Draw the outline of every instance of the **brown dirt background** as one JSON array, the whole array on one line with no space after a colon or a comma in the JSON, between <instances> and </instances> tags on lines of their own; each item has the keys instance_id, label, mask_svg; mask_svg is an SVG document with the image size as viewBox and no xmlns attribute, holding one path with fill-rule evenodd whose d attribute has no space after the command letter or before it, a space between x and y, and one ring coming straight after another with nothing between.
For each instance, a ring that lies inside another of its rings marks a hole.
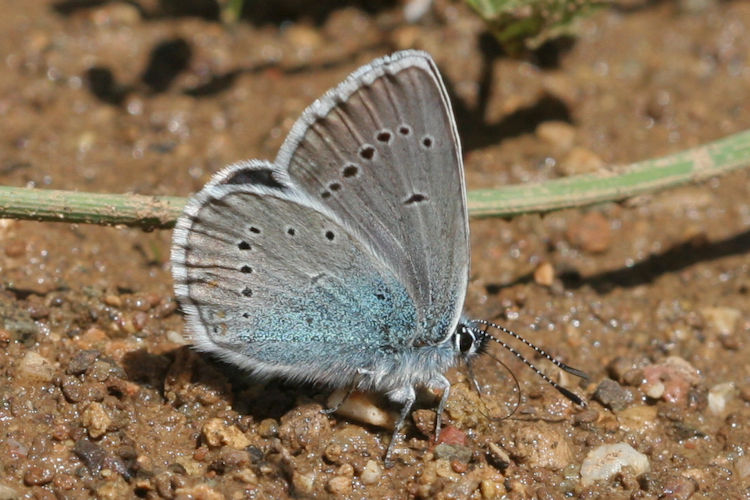
<instances>
[{"instance_id":1,"label":"brown dirt background","mask_svg":"<svg viewBox=\"0 0 750 500\"><path fill-rule=\"evenodd\" d=\"M174 304L168 258L171 232L0 220L0 498L283 498L292 497L405 498L750 498L750 318L748 314L750 221L748 173L739 173L631 201L538 216L472 221L472 273L466 308L469 316L496 320L592 376L588 386L564 376L562 381L591 400L588 411L577 408L509 357L501 354L519 379L523 401L513 418L501 422L487 421L459 371L445 418L458 437L452 449L429 440L430 400L414 416L394 469L378 470L390 431L317 412L328 394L325 389L251 382L235 370L194 353L182 343L183 321ZM237 25L222 25L202 2L4 2L0 25L0 183L7 185L112 193L190 195L226 163L249 158L273 158L288 129L306 106L356 67L394 49L419 48L432 52L451 91L464 147L468 189L545 180L569 173L577 166L618 165L682 150L750 127L750 1L622 1L582 22L578 38L558 41L517 59L505 56L465 4L440 0L419 24L405 24L401 3L279 2L274 9L259 6ZM626 442L649 458L650 471L638 475L628 468L611 479L584 486L578 476L585 455L601 444ZM674 355L699 370L695 378L668 373L664 384L680 393L674 401L648 397L642 379ZM712 412L707 402L711 387L733 382L724 411ZM617 380L615 404L592 394L607 376ZM551 285L533 272L548 263L554 272Z\"/></svg>"}]
</instances>

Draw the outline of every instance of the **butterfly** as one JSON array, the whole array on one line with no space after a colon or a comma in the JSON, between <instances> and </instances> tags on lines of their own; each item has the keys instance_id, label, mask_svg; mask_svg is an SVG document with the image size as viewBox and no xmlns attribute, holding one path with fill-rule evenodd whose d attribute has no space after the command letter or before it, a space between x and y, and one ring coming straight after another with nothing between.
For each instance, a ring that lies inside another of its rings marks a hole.
<instances>
[{"instance_id":1,"label":"butterfly","mask_svg":"<svg viewBox=\"0 0 750 500\"><path fill-rule=\"evenodd\" d=\"M461 360L468 362L496 338L486 332L491 323L469 320L461 316L468 284L470 254L467 203L460 142L448 94L434 60L425 52L406 50L384 57L361 67L307 108L295 123L273 162L253 160L236 163L221 170L188 202L174 229L171 259L176 295L186 315L194 345L262 378L275 377L361 391L379 391L402 408L385 457L387 465L420 386L441 391L435 433L439 434L441 416L451 389L444 372Z\"/></svg>"}]
</instances>

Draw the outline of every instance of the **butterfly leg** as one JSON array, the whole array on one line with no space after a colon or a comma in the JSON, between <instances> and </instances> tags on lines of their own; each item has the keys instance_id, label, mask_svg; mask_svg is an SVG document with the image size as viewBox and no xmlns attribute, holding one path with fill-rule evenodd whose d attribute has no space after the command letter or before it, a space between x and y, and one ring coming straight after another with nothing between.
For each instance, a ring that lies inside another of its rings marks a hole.
<instances>
[{"instance_id":1,"label":"butterfly leg","mask_svg":"<svg viewBox=\"0 0 750 500\"><path fill-rule=\"evenodd\" d=\"M439 378L435 378L430 382L430 386L438 389L442 389L442 395L437 410L435 430L435 441L437 441L439 437L441 429L442 417L450 392L450 382L445 376L440 376Z\"/></svg>"},{"instance_id":2,"label":"butterfly leg","mask_svg":"<svg viewBox=\"0 0 750 500\"><path fill-rule=\"evenodd\" d=\"M356 389L364 377L372 374L373 372L367 369L359 368L357 370L357 374L354 379L343 398L331 408L321 410L323 414L330 414L334 413L339 410L344 403L351 395Z\"/></svg>"},{"instance_id":3,"label":"butterfly leg","mask_svg":"<svg viewBox=\"0 0 750 500\"><path fill-rule=\"evenodd\" d=\"M339 410L347 399L349 398L354 391L356 387L356 382L351 384L346 393L333 407L321 410L321 413L328 415L328 414L332 414Z\"/></svg>"},{"instance_id":4,"label":"butterfly leg","mask_svg":"<svg viewBox=\"0 0 750 500\"><path fill-rule=\"evenodd\" d=\"M401 402L403 405L390 442L387 449L384 461L385 467L389 468L393 466L391 455L396 444L399 440L401 436L401 430L405 421L411 410L416 398L416 394L414 388L410 386L399 389L388 394L389 398L395 402Z\"/></svg>"}]
</instances>

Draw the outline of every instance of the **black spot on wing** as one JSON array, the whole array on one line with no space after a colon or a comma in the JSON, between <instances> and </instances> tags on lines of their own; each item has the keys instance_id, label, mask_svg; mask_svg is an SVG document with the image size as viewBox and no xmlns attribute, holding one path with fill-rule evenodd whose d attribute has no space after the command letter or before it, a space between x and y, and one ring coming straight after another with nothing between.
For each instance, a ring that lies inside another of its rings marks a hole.
<instances>
[{"instance_id":1,"label":"black spot on wing","mask_svg":"<svg viewBox=\"0 0 750 500\"><path fill-rule=\"evenodd\" d=\"M388 130L382 130L377 133L375 137L377 141L383 143L387 144L390 143L392 137L392 133Z\"/></svg>"},{"instance_id":2,"label":"black spot on wing","mask_svg":"<svg viewBox=\"0 0 750 500\"><path fill-rule=\"evenodd\" d=\"M361 147L359 151L359 155L362 159L371 160L374 158L375 154L375 149L372 145L366 144Z\"/></svg>"},{"instance_id":3,"label":"black spot on wing","mask_svg":"<svg viewBox=\"0 0 750 500\"><path fill-rule=\"evenodd\" d=\"M342 173L344 178L350 178L356 176L359 171L358 167L356 165L352 164L347 164L343 169Z\"/></svg>"},{"instance_id":4,"label":"black spot on wing","mask_svg":"<svg viewBox=\"0 0 750 500\"><path fill-rule=\"evenodd\" d=\"M404 205L410 205L422 202L427 200L428 199L425 195L418 193L413 193L409 198L404 201Z\"/></svg>"}]
</instances>

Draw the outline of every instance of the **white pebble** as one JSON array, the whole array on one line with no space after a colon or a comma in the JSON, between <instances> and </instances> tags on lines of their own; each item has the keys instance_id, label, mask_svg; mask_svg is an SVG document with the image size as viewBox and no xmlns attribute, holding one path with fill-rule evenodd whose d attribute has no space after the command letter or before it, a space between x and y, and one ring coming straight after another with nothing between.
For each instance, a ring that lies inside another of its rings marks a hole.
<instances>
[{"instance_id":1,"label":"white pebble","mask_svg":"<svg viewBox=\"0 0 750 500\"><path fill-rule=\"evenodd\" d=\"M368 460L364 467L362 472L360 476L360 479L363 484L374 484L380 479L382 471L379 465L376 461L372 460Z\"/></svg>"},{"instance_id":2,"label":"white pebble","mask_svg":"<svg viewBox=\"0 0 750 500\"><path fill-rule=\"evenodd\" d=\"M339 407L336 413L355 420L382 428L394 429L395 419L394 415L377 406L374 402L370 393L361 393L356 391L347 397L343 404ZM327 403L329 407L335 407L346 395L348 391L341 389L332 393L329 397Z\"/></svg>"},{"instance_id":3,"label":"white pebble","mask_svg":"<svg viewBox=\"0 0 750 500\"><path fill-rule=\"evenodd\" d=\"M622 443L607 445L602 445L588 453L581 467L581 481L583 486L587 486L599 480L608 480L618 473L625 467L630 467L633 472L638 475L650 470L650 465L647 456L633 449L629 444Z\"/></svg>"},{"instance_id":4,"label":"white pebble","mask_svg":"<svg viewBox=\"0 0 750 500\"><path fill-rule=\"evenodd\" d=\"M29 351L20 362L19 368L20 372L25 374L28 378L48 382L54 378L55 372L55 368L54 364L44 357L33 351Z\"/></svg>"},{"instance_id":5,"label":"white pebble","mask_svg":"<svg viewBox=\"0 0 750 500\"><path fill-rule=\"evenodd\" d=\"M722 415L726 409L727 403L733 399L737 394L737 390L733 382L725 382L714 386L709 390L708 397L708 406L711 412L715 415Z\"/></svg>"},{"instance_id":6,"label":"white pebble","mask_svg":"<svg viewBox=\"0 0 750 500\"><path fill-rule=\"evenodd\" d=\"M700 311L708 326L714 329L723 335L730 335L734 333L737 325L742 315L740 310L728 307L703 307Z\"/></svg>"},{"instance_id":7,"label":"white pebble","mask_svg":"<svg viewBox=\"0 0 750 500\"><path fill-rule=\"evenodd\" d=\"M166 335L167 339L171 342L180 345L187 345L187 341L183 335L178 332L173 330L169 330Z\"/></svg>"}]
</instances>

